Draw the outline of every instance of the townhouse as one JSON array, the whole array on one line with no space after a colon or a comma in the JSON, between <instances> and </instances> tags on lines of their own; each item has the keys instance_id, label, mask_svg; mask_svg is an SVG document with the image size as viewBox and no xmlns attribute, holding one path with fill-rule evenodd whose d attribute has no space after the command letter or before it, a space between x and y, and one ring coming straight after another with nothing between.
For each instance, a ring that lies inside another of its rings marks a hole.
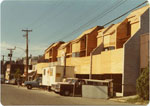
<instances>
[{"instance_id":1,"label":"townhouse","mask_svg":"<svg viewBox=\"0 0 150 106\"><path fill-rule=\"evenodd\" d=\"M72 42L67 42L63 44L58 48L57 60L59 64L60 62L60 65L65 65L65 58L73 57L72 56L72 51L71 44L70 43Z\"/></svg>"},{"instance_id":2,"label":"townhouse","mask_svg":"<svg viewBox=\"0 0 150 106\"><path fill-rule=\"evenodd\" d=\"M59 46L65 42L62 41L58 41L60 42L54 43L48 47L45 51L44 55L46 60L48 60L50 62L56 62L57 60L57 56L58 48L61 47Z\"/></svg>"},{"instance_id":3,"label":"townhouse","mask_svg":"<svg viewBox=\"0 0 150 106\"><path fill-rule=\"evenodd\" d=\"M10 65L10 63L6 65L6 68L5 79L9 81L12 79L16 78L15 77L16 72L19 71L19 72L22 76L24 72L24 65L23 64L11 63Z\"/></svg>"},{"instance_id":4,"label":"townhouse","mask_svg":"<svg viewBox=\"0 0 150 106\"><path fill-rule=\"evenodd\" d=\"M105 28L101 29L98 31L97 42L97 47L91 52L92 54L91 56L71 58L66 59L66 62L67 66L75 66L75 69L76 77L83 78L89 78L89 74L91 74L93 80L94 79L113 79L114 85L114 91L118 93L115 94L122 96L134 94L136 93L136 80L138 77L140 73L140 56L141 54L143 58L143 53L140 54L140 37L144 36L146 33L148 37L149 35L149 23L148 25L149 19L149 6L144 7L136 10L129 14L126 19L121 22L117 24L113 24ZM148 64L148 60L144 58L144 63ZM148 43L147 42L147 46L144 46L148 52ZM147 55L148 55L147 51L145 55ZM141 52L142 52L142 48L141 47ZM145 39L147 38L142 38Z\"/></svg>"},{"instance_id":5,"label":"townhouse","mask_svg":"<svg viewBox=\"0 0 150 106\"><path fill-rule=\"evenodd\" d=\"M83 32L80 36L75 39L76 40L71 41L72 53L72 57L82 57L89 56L91 52L97 45L97 38L96 38L98 34L98 32L96 32L104 27L101 26L98 26L94 27Z\"/></svg>"},{"instance_id":6,"label":"townhouse","mask_svg":"<svg viewBox=\"0 0 150 106\"><path fill-rule=\"evenodd\" d=\"M78 37L74 40L67 42L58 42L51 45L46 49L44 55L45 59L52 63L57 62L57 65L61 65L65 67L69 67L70 66L74 68L75 77L80 78L87 78L103 80L108 79L113 79L114 87L114 92L116 92L116 95L121 96L131 95L136 93L136 80L140 74L140 70L148 65L148 44L149 40L146 39L149 38L149 5L141 8L134 11L125 18L121 23L113 24L105 28L101 26L97 26L85 31Z\"/></svg>"}]
</instances>

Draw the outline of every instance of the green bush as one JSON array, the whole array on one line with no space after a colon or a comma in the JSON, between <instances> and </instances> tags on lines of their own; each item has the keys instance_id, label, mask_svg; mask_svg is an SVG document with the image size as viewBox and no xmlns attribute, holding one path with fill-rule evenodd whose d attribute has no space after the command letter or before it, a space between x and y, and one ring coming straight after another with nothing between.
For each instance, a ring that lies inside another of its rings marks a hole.
<instances>
[{"instance_id":1,"label":"green bush","mask_svg":"<svg viewBox=\"0 0 150 106\"><path fill-rule=\"evenodd\" d=\"M144 69L143 69L141 74L137 80L136 83L136 89L137 93L142 99L147 100L149 99L149 67L148 67Z\"/></svg>"}]
</instances>

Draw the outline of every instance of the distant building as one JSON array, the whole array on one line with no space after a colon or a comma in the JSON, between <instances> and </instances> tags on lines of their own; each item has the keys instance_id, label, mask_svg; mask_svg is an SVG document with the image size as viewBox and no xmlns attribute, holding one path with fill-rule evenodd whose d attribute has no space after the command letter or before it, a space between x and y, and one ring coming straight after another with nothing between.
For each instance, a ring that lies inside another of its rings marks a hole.
<instances>
[{"instance_id":1,"label":"distant building","mask_svg":"<svg viewBox=\"0 0 150 106\"><path fill-rule=\"evenodd\" d=\"M23 75L24 71L24 65L22 64L10 63L12 64L7 64L6 69L5 79L7 80L11 80L11 79L15 78L15 74L17 70L20 70L21 75Z\"/></svg>"}]
</instances>

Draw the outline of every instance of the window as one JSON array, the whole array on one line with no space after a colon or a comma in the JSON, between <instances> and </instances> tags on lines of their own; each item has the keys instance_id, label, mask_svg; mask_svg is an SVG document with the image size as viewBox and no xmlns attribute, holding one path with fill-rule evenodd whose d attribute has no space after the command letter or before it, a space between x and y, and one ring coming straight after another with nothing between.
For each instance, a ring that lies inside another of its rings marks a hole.
<instances>
[{"instance_id":1,"label":"window","mask_svg":"<svg viewBox=\"0 0 150 106\"><path fill-rule=\"evenodd\" d=\"M57 61L61 61L61 57L59 57L58 56Z\"/></svg>"},{"instance_id":2,"label":"window","mask_svg":"<svg viewBox=\"0 0 150 106\"><path fill-rule=\"evenodd\" d=\"M72 57L80 57L80 53L78 52L74 52L73 54L72 52Z\"/></svg>"},{"instance_id":3,"label":"window","mask_svg":"<svg viewBox=\"0 0 150 106\"><path fill-rule=\"evenodd\" d=\"M116 48L113 46L108 46L110 47L106 47L102 50L105 51L114 50Z\"/></svg>"}]
</instances>

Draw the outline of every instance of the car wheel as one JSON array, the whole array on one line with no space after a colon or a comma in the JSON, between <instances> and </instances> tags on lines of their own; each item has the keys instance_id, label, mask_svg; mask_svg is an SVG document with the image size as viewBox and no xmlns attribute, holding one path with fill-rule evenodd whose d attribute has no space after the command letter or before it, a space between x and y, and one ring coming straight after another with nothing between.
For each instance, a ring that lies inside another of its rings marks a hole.
<instances>
[{"instance_id":1,"label":"car wheel","mask_svg":"<svg viewBox=\"0 0 150 106\"><path fill-rule=\"evenodd\" d=\"M69 91L65 91L64 94L65 96L69 96L70 94L70 92Z\"/></svg>"},{"instance_id":2,"label":"car wheel","mask_svg":"<svg viewBox=\"0 0 150 106\"><path fill-rule=\"evenodd\" d=\"M32 85L27 85L27 89L32 89Z\"/></svg>"}]
</instances>

